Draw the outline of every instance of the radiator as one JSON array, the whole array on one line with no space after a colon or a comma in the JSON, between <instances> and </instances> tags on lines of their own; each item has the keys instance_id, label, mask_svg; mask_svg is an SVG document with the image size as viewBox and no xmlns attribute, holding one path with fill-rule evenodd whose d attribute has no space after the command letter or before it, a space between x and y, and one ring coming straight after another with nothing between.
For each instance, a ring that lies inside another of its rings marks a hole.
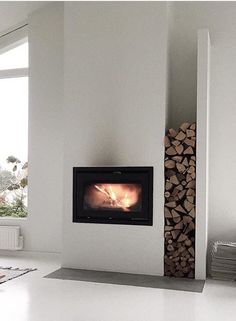
<instances>
[{"instance_id":1,"label":"radiator","mask_svg":"<svg viewBox=\"0 0 236 321\"><path fill-rule=\"evenodd\" d=\"M23 247L23 236L20 235L20 226L6 226L1 225L0 228L0 249L5 250L21 250Z\"/></svg>"}]
</instances>

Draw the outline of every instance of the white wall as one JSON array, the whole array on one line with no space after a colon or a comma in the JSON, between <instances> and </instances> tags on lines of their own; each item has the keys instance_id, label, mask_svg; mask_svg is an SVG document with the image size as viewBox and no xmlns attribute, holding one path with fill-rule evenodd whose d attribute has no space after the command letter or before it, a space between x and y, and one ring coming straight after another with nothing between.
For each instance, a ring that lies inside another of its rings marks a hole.
<instances>
[{"instance_id":1,"label":"white wall","mask_svg":"<svg viewBox=\"0 0 236 321\"><path fill-rule=\"evenodd\" d=\"M209 198L209 99L210 77L210 51L211 49L209 33L208 29L200 29L198 32L197 77L197 130L196 153L197 160L196 167L197 176L196 187L196 219L195 252L195 279L206 279L206 267L208 243L208 217L209 208L208 204Z\"/></svg>"},{"instance_id":2,"label":"white wall","mask_svg":"<svg viewBox=\"0 0 236 321\"><path fill-rule=\"evenodd\" d=\"M46 5L47 3L40 1L1 1L0 4L0 34L11 28L19 23L26 20L28 16L29 15L35 10Z\"/></svg>"},{"instance_id":3,"label":"white wall","mask_svg":"<svg viewBox=\"0 0 236 321\"><path fill-rule=\"evenodd\" d=\"M63 86L63 4L56 3L34 12L29 20L30 76L30 83L29 90L30 94L29 105L29 216L27 222L26 248L30 248L36 250L51 251L55 252L61 249L62 200L62 160L63 156L62 143L62 122Z\"/></svg>"},{"instance_id":4,"label":"white wall","mask_svg":"<svg viewBox=\"0 0 236 321\"><path fill-rule=\"evenodd\" d=\"M236 151L234 147L234 138L236 122L236 92L235 88L236 80L236 2L177 2L172 5L171 44L171 89L170 93L172 125L176 125L184 119L195 119L196 93L196 79L197 29L208 28L211 39L210 111L209 162L209 240L220 239L235 240L236 222L234 194L236 174Z\"/></svg>"},{"instance_id":5,"label":"white wall","mask_svg":"<svg viewBox=\"0 0 236 321\"><path fill-rule=\"evenodd\" d=\"M56 252L61 250L62 201L62 161L63 157L62 142L62 120L63 82L63 4L54 4L46 6L32 13L29 18L29 62L30 66L29 85L29 206L28 208L29 214L27 219L1 219L1 224L20 225L24 236L25 245L24 250Z\"/></svg>"},{"instance_id":6,"label":"white wall","mask_svg":"<svg viewBox=\"0 0 236 321\"><path fill-rule=\"evenodd\" d=\"M92 269L163 275L163 193L164 185L163 162L164 155L163 138L165 131L167 59L167 3L127 3L123 2L77 3L65 3L65 49L64 53L65 65L65 99L64 114L65 124L64 177L63 266ZM98 166L101 165L154 165L154 226L103 225L99 224L84 224L72 223L72 166Z\"/></svg>"}]
</instances>

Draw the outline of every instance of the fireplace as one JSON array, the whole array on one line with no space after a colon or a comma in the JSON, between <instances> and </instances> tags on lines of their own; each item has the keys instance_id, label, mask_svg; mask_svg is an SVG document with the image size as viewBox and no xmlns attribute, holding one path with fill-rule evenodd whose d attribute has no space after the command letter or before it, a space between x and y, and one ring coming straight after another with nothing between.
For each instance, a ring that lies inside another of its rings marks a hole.
<instances>
[{"instance_id":1,"label":"fireplace","mask_svg":"<svg viewBox=\"0 0 236 321\"><path fill-rule=\"evenodd\" d=\"M75 167L73 170L73 222L84 223L122 224L141 225L152 225L153 209L153 167Z\"/></svg>"}]
</instances>

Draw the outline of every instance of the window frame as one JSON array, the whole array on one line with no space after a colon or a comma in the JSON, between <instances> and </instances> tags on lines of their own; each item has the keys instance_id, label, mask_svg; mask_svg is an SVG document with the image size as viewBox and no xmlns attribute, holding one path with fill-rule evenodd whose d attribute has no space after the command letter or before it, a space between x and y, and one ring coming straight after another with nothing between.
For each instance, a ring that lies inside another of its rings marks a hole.
<instances>
[{"instance_id":1,"label":"window frame","mask_svg":"<svg viewBox=\"0 0 236 321\"><path fill-rule=\"evenodd\" d=\"M0 70L0 79L15 78L24 77L28 77L29 73L29 68L18 68L16 69L12 69Z\"/></svg>"}]
</instances>

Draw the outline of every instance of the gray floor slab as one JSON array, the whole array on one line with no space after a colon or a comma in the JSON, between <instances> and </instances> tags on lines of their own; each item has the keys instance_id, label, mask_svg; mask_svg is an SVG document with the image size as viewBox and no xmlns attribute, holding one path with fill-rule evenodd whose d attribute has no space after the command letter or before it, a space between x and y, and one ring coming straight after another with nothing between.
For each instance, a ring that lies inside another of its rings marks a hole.
<instances>
[{"instance_id":1,"label":"gray floor slab","mask_svg":"<svg viewBox=\"0 0 236 321\"><path fill-rule=\"evenodd\" d=\"M87 270L77 269L61 268L44 277L49 278L67 280L72 280L88 282L101 283L113 284L133 286L166 289L194 292L201 293L204 287L204 281L179 278L174 278L136 274L109 272Z\"/></svg>"}]
</instances>

